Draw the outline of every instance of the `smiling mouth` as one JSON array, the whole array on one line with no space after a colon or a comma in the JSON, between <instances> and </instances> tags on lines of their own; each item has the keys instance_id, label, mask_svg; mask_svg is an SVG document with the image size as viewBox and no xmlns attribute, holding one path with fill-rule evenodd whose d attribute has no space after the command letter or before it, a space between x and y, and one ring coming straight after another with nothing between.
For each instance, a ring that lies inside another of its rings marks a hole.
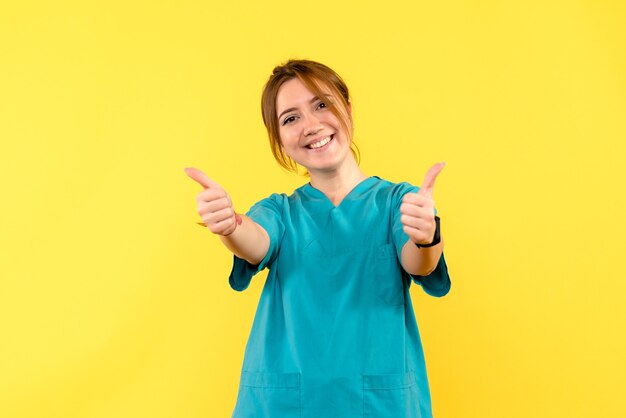
<instances>
[{"instance_id":1,"label":"smiling mouth","mask_svg":"<svg viewBox=\"0 0 626 418\"><path fill-rule=\"evenodd\" d=\"M334 138L334 134L332 134L328 136L317 142L307 145L306 147L310 149L318 149L323 147L329 143Z\"/></svg>"}]
</instances>

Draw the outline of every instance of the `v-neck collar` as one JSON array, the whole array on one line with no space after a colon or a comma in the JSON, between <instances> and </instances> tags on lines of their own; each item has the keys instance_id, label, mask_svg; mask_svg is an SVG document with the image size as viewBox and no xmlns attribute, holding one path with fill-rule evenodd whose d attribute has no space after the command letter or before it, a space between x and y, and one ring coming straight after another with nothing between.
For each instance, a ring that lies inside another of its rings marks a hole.
<instances>
[{"instance_id":1,"label":"v-neck collar","mask_svg":"<svg viewBox=\"0 0 626 418\"><path fill-rule=\"evenodd\" d=\"M370 185L373 185L375 181L381 179L377 176L371 176L364 179L351 189L337 205L332 202L325 193L318 189L312 186L310 182L303 186L303 191L311 197L319 199L325 201L335 209L340 207L346 200L351 200L358 196L360 192L364 191L368 189Z\"/></svg>"}]
</instances>

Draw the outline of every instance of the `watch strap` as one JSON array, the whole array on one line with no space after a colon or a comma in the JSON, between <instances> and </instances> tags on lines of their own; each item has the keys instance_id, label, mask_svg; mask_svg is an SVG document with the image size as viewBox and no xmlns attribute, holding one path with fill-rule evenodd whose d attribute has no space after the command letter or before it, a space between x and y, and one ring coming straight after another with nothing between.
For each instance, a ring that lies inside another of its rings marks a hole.
<instances>
[{"instance_id":1,"label":"watch strap","mask_svg":"<svg viewBox=\"0 0 626 418\"><path fill-rule=\"evenodd\" d=\"M437 216L435 216L436 228L432 243L426 244L420 244L416 243L417 248L425 248L432 247L440 243L441 239L440 234L440 218Z\"/></svg>"}]
</instances>

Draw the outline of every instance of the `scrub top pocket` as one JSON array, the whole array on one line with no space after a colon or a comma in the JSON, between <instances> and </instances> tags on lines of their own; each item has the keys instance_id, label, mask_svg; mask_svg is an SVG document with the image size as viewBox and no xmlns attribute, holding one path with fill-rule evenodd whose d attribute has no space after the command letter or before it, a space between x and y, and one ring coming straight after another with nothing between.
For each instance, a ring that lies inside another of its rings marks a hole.
<instances>
[{"instance_id":1,"label":"scrub top pocket","mask_svg":"<svg viewBox=\"0 0 626 418\"><path fill-rule=\"evenodd\" d=\"M389 243L378 246L375 250L375 265L377 294L380 299L386 303L394 306L403 305L404 299L403 283L401 277L399 266L394 246L393 244Z\"/></svg>"},{"instance_id":2,"label":"scrub top pocket","mask_svg":"<svg viewBox=\"0 0 626 418\"><path fill-rule=\"evenodd\" d=\"M300 373L270 373L242 371L238 396L232 418L272 418L276 417L293 418L301 418L301 398Z\"/></svg>"},{"instance_id":3,"label":"scrub top pocket","mask_svg":"<svg viewBox=\"0 0 626 418\"><path fill-rule=\"evenodd\" d=\"M364 418L393 418L397 417L408 418L421 418L418 388L414 372L406 372L408 373L379 375L363 375L363 414Z\"/></svg>"}]
</instances>

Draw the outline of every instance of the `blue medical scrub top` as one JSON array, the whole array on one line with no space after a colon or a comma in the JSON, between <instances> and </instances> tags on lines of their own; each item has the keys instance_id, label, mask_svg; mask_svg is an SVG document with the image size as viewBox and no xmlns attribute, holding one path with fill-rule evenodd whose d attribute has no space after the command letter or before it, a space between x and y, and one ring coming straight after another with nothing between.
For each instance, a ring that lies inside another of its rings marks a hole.
<instances>
[{"instance_id":1,"label":"blue medical scrub top","mask_svg":"<svg viewBox=\"0 0 626 418\"><path fill-rule=\"evenodd\" d=\"M229 283L237 292L246 289L255 274L267 267L269 271L260 299L245 352L238 395L233 417L310 418L366 417L371 418L432 417L431 402L423 351L409 292L412 281L418 284L430 295L439 297L448 293L451 284L443 254L434 272L427 276L410 276L400 265L401 250L409 238L402 230L399 209L403 195L408 192L416 192L420 189L407 183L395 184L374 176L363 180L336 207L321 191L308 184L296 189L292 195L275 194L258 202L246 214L267 231L270 241L268 253L257 266L235 256Z\"/></svg>"}]
</instances>

